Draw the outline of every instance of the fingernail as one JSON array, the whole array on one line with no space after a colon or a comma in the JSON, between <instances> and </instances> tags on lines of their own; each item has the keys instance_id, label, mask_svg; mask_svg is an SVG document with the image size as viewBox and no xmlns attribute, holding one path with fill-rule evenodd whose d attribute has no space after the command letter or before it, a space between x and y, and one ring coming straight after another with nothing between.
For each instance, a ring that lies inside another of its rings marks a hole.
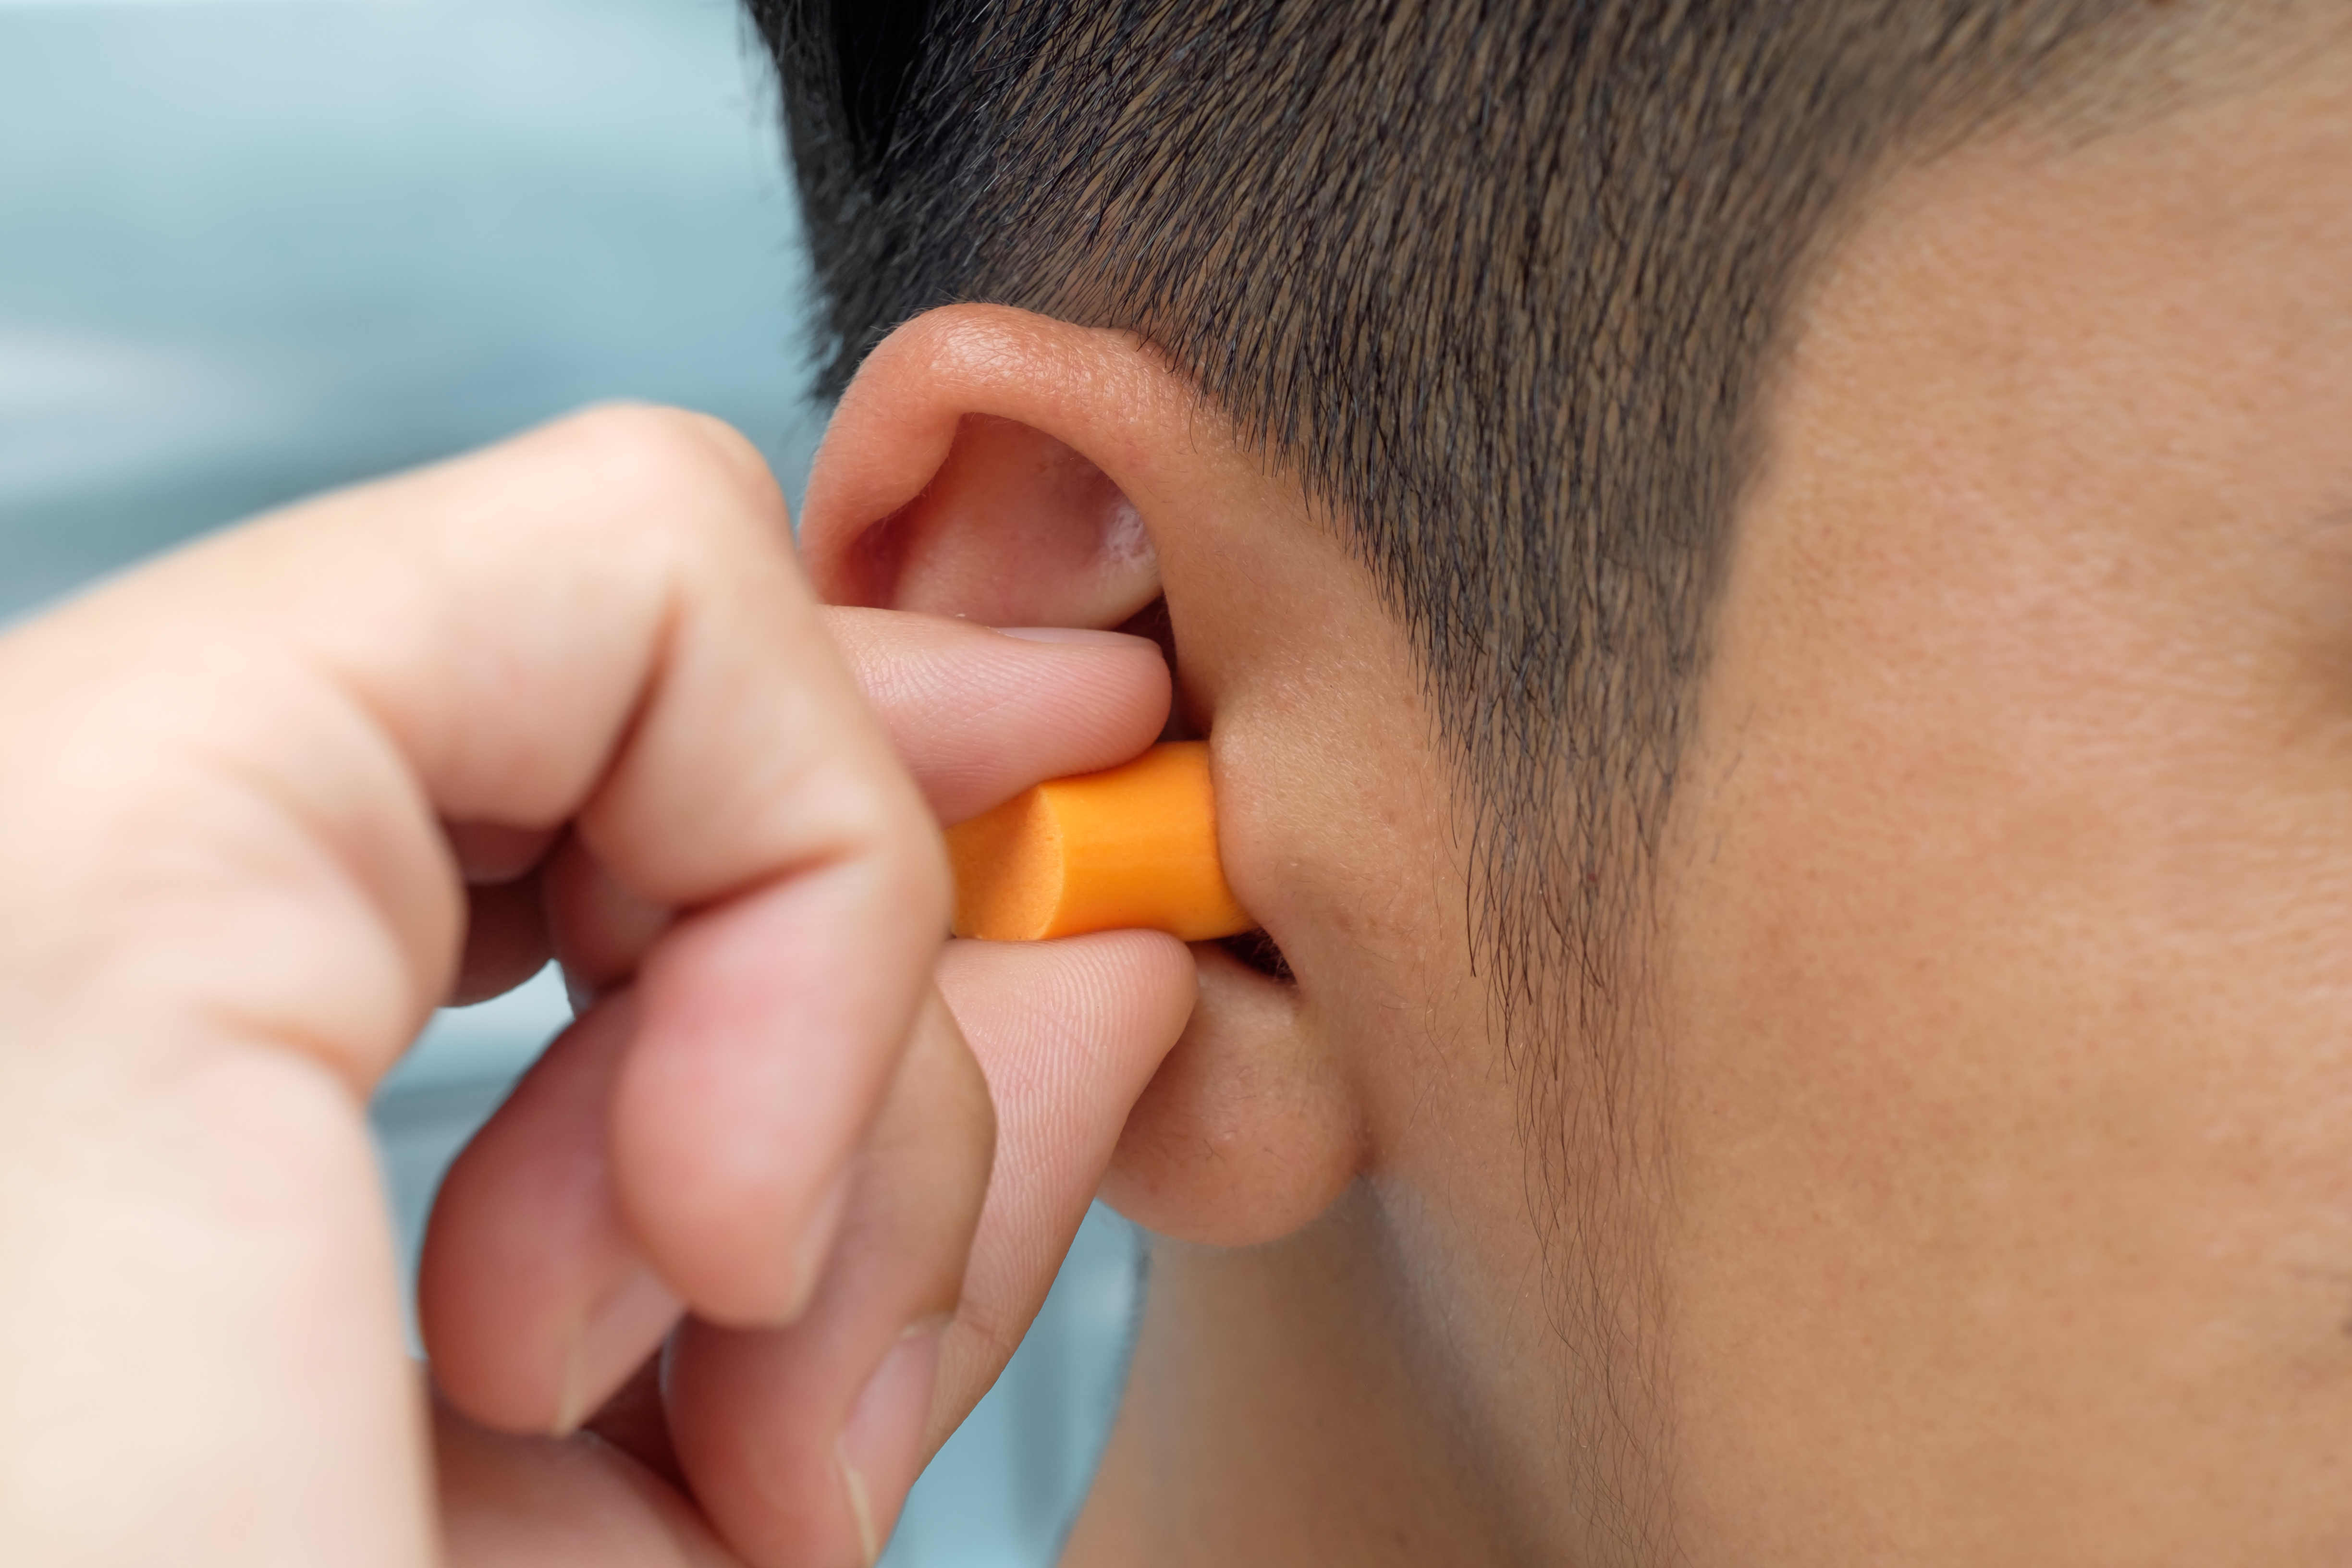
<instances>
[{"instance_id":1,"label":"fingernail","mask_svg":"<svg viewBox=\"0 0 2352 1568\"><path fill-rule=\"evenodd\" d=\"M1048 626L1045 627L993 627L1001 636L1035 642L1081 644L1102 646L1131 645L1150 641L1126 633L1094 629Z\"/></svg>"},{"instance_id":2,"label":"fingernail","mask_svg":"<svg viewBox=\"0 0 2352 1568\"><path fill-rule=\"evenodd\" d=\"M783 1320L785 1326L801 1319L814 1298L846 1206L852 1173L845 1168L835 1174L833 1183L811 1212L793 1245L794 1294Z\"/></svg>"},{"instance_id":3,"label":"fingernail","mask_svg":"<svg viewBox=\"0 0 2352 1568\"><path fill-rule=\"evenodd\" d=\"M683 1304L649 1268L639 1266L626 1278L607 1290L588 1311L565 1356L553 1434L569 1436L652 1352L683 1312Z\"/></svg>"},{"instance_id":4,"label":"fingernail","mask_svg":"<svg viewBox=\"0 0 2352 1568\"><path fill-rule=\"evenodd\" d=\"M835 1443L835 1451L845 1499L856 1528L865 1563L873 1568L915 1476L940 1363L941 1323L932 1322L911 1328L891 1349L859 1395ZM888 1508L887 1517L877 1510L877 1501Z\"/></svg>"}]
</instances>

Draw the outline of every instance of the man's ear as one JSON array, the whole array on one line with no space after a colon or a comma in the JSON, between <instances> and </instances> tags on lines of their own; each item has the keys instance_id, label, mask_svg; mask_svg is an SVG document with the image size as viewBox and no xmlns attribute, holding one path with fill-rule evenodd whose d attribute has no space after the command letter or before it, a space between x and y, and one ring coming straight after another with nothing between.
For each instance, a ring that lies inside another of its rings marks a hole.
<instances>
[{"instance_id":1,"label":"man's ear","mask_svg":"<svg viewBox=\"0 0 2352 1568\"><path fill-rule=\"evenodd\" d=\"M1295 685L1296 673L1264 642L1267 597L1313 584L1336 547L1322 534L1305 544L1297 489L1241 447L1193 386L1131 334L1077 327L1002 307L948 307L910 321L872 353L842 399L815 461L800 530L801 547L819 590L830 602L966 617L991 626L1118 628L1164 597L1169 644L1181 656L1185 716L1209 734L1228 880L1280 942L1289 857L1280 827L1303 804L1286 797L1317 772L1297 723L1262 693ZM1313 1220L1360 1172L1365 1144L1348 1060L1313 1025L1314 974L1249 958L1279 951L1265 942L1199 945L1200 996L1189 1027L1129 1117L1104 1192L1133 1218L1167 1235L1220 1246L1272 1240Z\"/></svg>"},{"instance_id":2,"label":"man's ear","mask_svg":"<svg viewBox=\"0 0 2352 1568\"><path fill-rule=\"evenodd\" d=\"M1118 626L1160 597L1154 544L1135 495L1165 479L1154 441L1187 416L1171 375L1128 335L1079 328L999 307L936 310L901 328L872 353L836 410L813 472L800 532L802 550L821 593L829 602L961 616L993 626Z\"/></svg>"}]
</instances>

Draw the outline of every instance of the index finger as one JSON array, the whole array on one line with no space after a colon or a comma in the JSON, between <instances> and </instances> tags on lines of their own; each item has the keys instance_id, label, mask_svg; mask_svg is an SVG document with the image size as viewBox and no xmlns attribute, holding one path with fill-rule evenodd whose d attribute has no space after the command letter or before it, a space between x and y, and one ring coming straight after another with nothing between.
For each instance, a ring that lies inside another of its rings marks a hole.
<instances>
[{"instance_id":1,"label":"index finger","mask_svg":"<svg viewBox=\"0 0 2352 1568\"><path fill-rule=\"evenodd\" d=\"M269 1018L282 1043L335 1053L364 1086L446 991L457 942L454 879L420 895L415 860L384 847L437 835L436 819L547 829L566 822L634 891L681 913L643 973L639 1028L613 1112L614 1182L649 1262L698 1310L726 1321L777 1321L806 1293L809 1269L793 1240L814 1224L826 1182L858 1140L895 1069L946 928L949 883L931 816L842 663L793 552L782 500L755 451L718 422L670 412L622 408L564 421L491 452L314 503L175 563L205 583L131 609L147 637L177 622L177 642L284 647L355 721L339 755L255 742L239 763L325 839L328 858L355 870L404 960L405 1017L353 1018L347 998L387 990L332 962L266 975L278 995L230 997L236 1016ZM276 734L346 734L314 722L270 726ZM308 908L288 897L288 925Z\"/></svg>"},{"instance_id":2,"label":"index finger","mask_svg":"<svg viewBox=\"0 0 2352 1568\"><path fill-rule=\"evenodd\" d=\"M1151 639L1118 632L1054 627L999 629L929 615L860 608L830 608L823 614L849 668L941 824L953 826L1043 780L1108 768L1135 757L1158 737L1169 712L1171 680L1165 658Z\"/></svg>"}]
</instances>

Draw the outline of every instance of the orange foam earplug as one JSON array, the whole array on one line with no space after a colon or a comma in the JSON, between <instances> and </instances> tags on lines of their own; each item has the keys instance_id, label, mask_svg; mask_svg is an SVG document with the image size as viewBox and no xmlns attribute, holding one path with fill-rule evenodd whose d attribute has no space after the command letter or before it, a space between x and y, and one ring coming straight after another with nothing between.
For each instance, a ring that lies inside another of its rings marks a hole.
<instances>
[{"instance_id":1,"label":"orange foam earplug","mask_svg":"<svg viewBox=\"0 0 2352 1568\"><path fill-rule=\"evenodd\" d=\"M957 884L954 934L999 941L1040 940L1121 928L1156 928L1190 942L1246 932L1257 924L1234 900L1221 868L1207 745L1197 741L1158 744L1130 763L1105 771L1045 782L946 833Z\"/></svg>"}]
</instances>

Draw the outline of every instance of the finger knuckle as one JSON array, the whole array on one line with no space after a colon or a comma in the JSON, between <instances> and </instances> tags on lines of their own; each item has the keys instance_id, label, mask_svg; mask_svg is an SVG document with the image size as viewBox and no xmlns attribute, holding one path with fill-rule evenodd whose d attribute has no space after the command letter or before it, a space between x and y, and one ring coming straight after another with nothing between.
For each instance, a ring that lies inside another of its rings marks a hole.
<instances>
[{"instance_id":1,"label":"finger knuckle","mask_svg":"<svg viewBox=\"0 0 2352 1568\"><path fill-rule=\"evenodd\" d=\"M1000 1367L1010 1362L1025 1335L1029 1321L1003 1310L982 1303L967 1294L956 1309L956 1326L976 1351L975 1360L985 1365Z\"/></svg>"},{"instance_id":2,"label":"finger knuckle","mask_svg":"<svg viewBox=\"0 0 2352 1568\"><path fill-rule=\"evenodd\" d=\"M675 408L636 405L608 405L587 410L566 420L560 433L592 469L595 487L614 519L637 527L652 523L667 532L717 524L733 529L748 521L764 531L782 518L782 495L756 447L743 436L716 417Z\"/></svg>"}]
</instances>

